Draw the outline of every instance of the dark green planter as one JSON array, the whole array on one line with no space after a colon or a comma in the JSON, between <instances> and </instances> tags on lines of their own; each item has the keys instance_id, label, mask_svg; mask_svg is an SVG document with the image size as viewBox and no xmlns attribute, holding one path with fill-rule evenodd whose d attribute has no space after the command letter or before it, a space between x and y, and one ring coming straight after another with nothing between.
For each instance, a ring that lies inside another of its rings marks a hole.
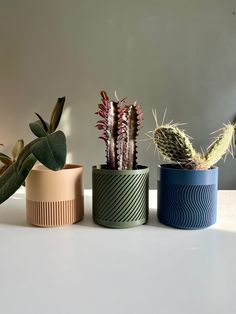
<instances>
[{"instance_id":1,"label":"dark green planter","mask_svg":"<svg viewBox=\"0 0 236 314\"><path fill-rule=\"evenodd\" d=\"M148 218L148 199L149 177L149 168L145 166L138 166L138 170L107 170L105 165L101 165L99 166L93 166L93 178L92 182L93 192L93 218L95 223L108 227L115 228L126 228L141 225L147 222Z\"/></svg>"}]
</instances>

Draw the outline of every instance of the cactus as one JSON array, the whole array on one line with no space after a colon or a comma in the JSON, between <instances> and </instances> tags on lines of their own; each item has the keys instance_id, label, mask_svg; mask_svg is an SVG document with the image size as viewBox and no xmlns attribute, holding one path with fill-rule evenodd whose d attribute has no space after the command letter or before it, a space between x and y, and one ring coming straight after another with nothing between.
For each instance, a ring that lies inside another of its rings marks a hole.
<instances>
[{"instance_id":1,"label":"cactus","mask_svg":"<svg viewBox=\"0 0 236 314\"><path fill-rule=\"evenodd\" d=\"M101 91L102 100L102 104L99 104L99 111L95 113L98 114L102 119L97 122L96 126L99 130L103 130L103 134L99 138L106 142L106 153L107 165L109 169L117 169L117 148L116 146L118 134L118 109L120 106L119 102L114 101L110 100L105 91Z\"/></svg>"},{"instance_id":2,"label":"cactus","mask_svg":"<svg viewBox=\"0 0 236 314\"><path fill-rule=\"evenodd\" d=\"M193 147L190 141L188 136L176 126L168 125L168 124L156 128L153 133L153 140L161 154L167 159L172 161L181 163L185 163L191 160L193 160L196 155L196 152Z\"/></svg>"},{"instance_id":3,"label":"cactus","mask_svg":"<svg viewBox=\"0 0 236 314\"><path fill-rule=\"evenodd\" d=\"M140 105L136 104L131 105L127 108L128 122L128 134L126 144L127 142L127 149L128 153L127 162L124 166L125 169L134 169L137 165L137 138L139 131L141 127L143 113L142 112Z\"/></svg>"},{"instance_id":4,"label":"cactus","mask_svg":"<svg viewBox=\"0 0 236 314\"><path fill-rule=\"evenodd\" d=\"M106 145L106 163L108 169L118 170L135 169L137 168L137 137L141 127L143 114L140 105L135 103L131 105L126 105L126 99L118 100L110 100L105 91L101 91L102 103L98 105L100 111L96 112L101 118L96 125L97 129L103 131L102 135L99 138L105 141Z\"/></svg>"},{"instance_id":5,"label":"cactus","mask_svg":"<svg viewBox=\"0 0 236 314\"><path fill-rule=\"evenodd\" d=\"M219 160L229 152L231 147L234 134L235 126L234 124L229 123L222 128L220 134L210 146L206 154L196 152L191 143L188 137L184 131L179 129L178 125L172 124L174 125L168 124L157 126L153 132L151 137L157 149L162 155L166 159L177 163L181 165L181 167L188 169L192 169L203 170L208 169L215 165Z\"/></svg>"},{"instance_id":6,"label":"cactus","mask_svg":"<svg viewBox=\"0 0 236 314\"><path fill-rule=\"evenodd\" d=\"M226 124L221 130L223 131L221 133L210 146L205 156L205 159L206 167L209 168L213 165L216 164L229 149L232 144L232 140L234 136L235 126L234 124L228 123L230 124Z\"/></svg>"},{"instance_id":7,"label":"cactus","mask_svg":"<svg viewBox=\"0 0 236 314\"><path fill-rule=\"evenodd\" d=\"M66 139L64 133L61 131L55 131L58 125L60 120L64 105L65 97L58 99L51 116L50 123L47 123L39 114L35 114L40 118L36 122L30 123L30 130L38 137L19 151L15 148L12 152L16 158L3 173L0 178L0 204L4 202L8 198L22 185L25 179L37 160L39 161L48 168L55 171L64 167L66 156Z\"/></svg>"}]
</instances>

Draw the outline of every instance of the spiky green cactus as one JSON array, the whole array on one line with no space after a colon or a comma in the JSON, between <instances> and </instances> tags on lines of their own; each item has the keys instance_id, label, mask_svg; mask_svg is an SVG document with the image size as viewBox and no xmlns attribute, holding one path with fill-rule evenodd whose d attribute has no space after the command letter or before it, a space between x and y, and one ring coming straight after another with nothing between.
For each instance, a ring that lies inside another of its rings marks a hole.
<instances>
[{"instance_id":1,"label":"spiky green cactus","mask_svg":"<svg viewBox=\"0 0 236 314\"><path fill-rule=\"evenodd\" d=\"M128 140L128 158L127 169L134 169L137 165L137 137L139 133L139 131L141 127L142 118L143 114L140 105L136 104L132 104L128 109L128 120L129 126L128 131L129 129Z\"/></svg>"},{"instance_id":2,"label":"spiky green cactus","mask_svg":"<svg viewBox=\"0 0 236 314\"><path fill-rule=\"evenodd\" d=\"M196 152L193 147L190 141L188 136L176 126L165 124L167 125L160 126L155 129L153 133L153 140L157 148L164 157L169 160L176 162L185 163L189 161L189 160L193 160L196 155Z\"/></svg>"},{"instance_id":3,"label":"spiky green cactus","mask_svg":"<svg viewBox=\"0 0 236 314\"><path fill-rule=\"evenodd\" d=\"M220 134L214 142L210 146L206 154L196 152L191 143L188 137L185 132L179 129L177 125L166 124L159 126L157 125L156 129L152 133L152 139L157 149L162 155L167 160L175 162L179 164L184 168L191 169L195 169L202 170L211 168L214 165L224 156L226 156L230 149L231 144L234 136L235 125L229 123L222 128Z\"/></svg>"},{"instance_id":4,"label":"spiky green cactus","mask_svg":"<svg viewBox=\"0 0 236 314\"><path fill-rule=\"evenodd\" d=\"M205 156L205 162L206 168L210 168L211 166L215 164L227 153L230 148L234 134L235 130L235 125L231 124L226 124L223 129L222 127L222 131L220 134L210 146Z\"/></svg>"}]
</instances>

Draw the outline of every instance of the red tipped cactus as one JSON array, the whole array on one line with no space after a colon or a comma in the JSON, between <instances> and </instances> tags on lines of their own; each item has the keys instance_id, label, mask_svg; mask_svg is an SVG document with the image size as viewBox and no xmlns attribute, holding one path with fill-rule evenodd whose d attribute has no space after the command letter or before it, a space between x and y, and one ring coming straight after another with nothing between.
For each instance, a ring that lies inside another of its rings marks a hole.
<instances>
[{"instance_id":1,"label":"red tipped cactus","mask_svg":"<svg viewBox=\"0 0 236 314\"><path fill-rule=\"evenodd\" d=\"M126 105L126 99L118 100L110 100L105 91L101 91L102 103L98 105L100 111L96 112L101 118L96 125L97 129L103 131L102 135L99 138L105 141L106 145L106 152L107 168L110 169L116 170L137 169L137 137L142 124L142 120L143 114L140 105L135 103L131 105Z\"/></svg>"}]
</instances>

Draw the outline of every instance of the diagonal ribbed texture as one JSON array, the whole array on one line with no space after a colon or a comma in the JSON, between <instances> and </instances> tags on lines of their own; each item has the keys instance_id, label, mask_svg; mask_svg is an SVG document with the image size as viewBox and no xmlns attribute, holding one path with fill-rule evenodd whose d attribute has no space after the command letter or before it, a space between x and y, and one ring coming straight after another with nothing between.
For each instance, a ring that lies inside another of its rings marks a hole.
<instances>
[{"instance_id":1,"label":"diagonal ribbed texture","mask_svg":"<svg viewBox=\"0 0 236 314\"><path fill-rule=\"evenodd\" d=\"M95 222L108 227L119 228L124 228L139 225L147 222L148 216L148 169L144 169L143 171L130 170L126 171L117 171L107 170L99 172L99 170L93 172L93 217Z\"/></svg>"},{"instance_id":2,"label":"diagonal ribbed texture","mask_svg":"<svg viewBox=\"0 0 236 314\"><path fill-rule=\"evenodd\" d=\"M52 202L41 202L26 200L26 205L27 221L31 224L38 226L45 227L53 227L60 226L77 222L83 218L83 207L79 204L77 200L56 201Z\"/></svg>"},{"instance_id":3,"label":"diagonal ribbed texture","mask_svg":"<svg viewBox=\"0 0 236 314\"><path fill-rule=\"evenodd\" d=\"M216 221L217 193L217 185L213 184L209 185L195 185L159 184L158 193L158 217L160 222L173 227L185 229L198 229L207 227L215 223Z\"/></svg>"}]
</instances>

